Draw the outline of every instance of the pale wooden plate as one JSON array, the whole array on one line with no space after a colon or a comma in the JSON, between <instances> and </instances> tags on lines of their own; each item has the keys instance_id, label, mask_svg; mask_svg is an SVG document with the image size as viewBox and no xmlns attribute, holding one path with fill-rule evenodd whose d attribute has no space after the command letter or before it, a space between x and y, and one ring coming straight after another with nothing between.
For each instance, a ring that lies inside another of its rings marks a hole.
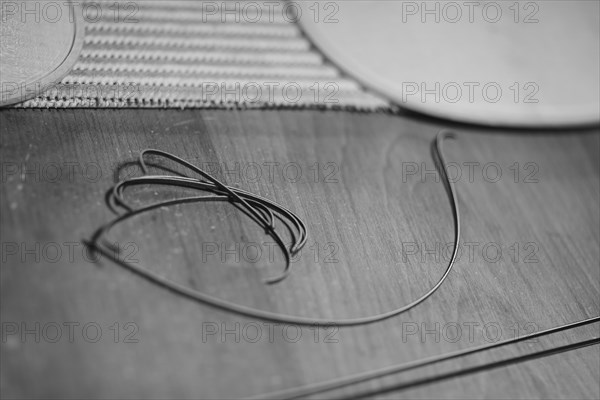
<instances>
[{"instance_id":1,"label":"pale wooden plate","mask_svg":"<svg viewBox=\"0 0 600 400\"><path fill-rule=\"evenodd\" d=\"M26 4L22 2L7 2L2 4L0 35L0 107L22 102L38 96L51 87L60 83L62 79L71 69L77 60L83 46L84 26L82 10L77 2L48 2L40 1Z\"/></svg>"},{"instance_id":2,"label":"pale wooden plate","mask_svg":"<svg viewBox=\"0 0 600 400\"><path fill-rule=\"evenodd\" d=\"M599 1L497 2L471 2L469 7L463 2L376 1L345 1L297 2L301 11L300 22L307 35L336 64L367 87L408 109L439 117L460 121L489 125L537 127L596 124L600 121L600 52Z\"/></svg>"}]
</instances>

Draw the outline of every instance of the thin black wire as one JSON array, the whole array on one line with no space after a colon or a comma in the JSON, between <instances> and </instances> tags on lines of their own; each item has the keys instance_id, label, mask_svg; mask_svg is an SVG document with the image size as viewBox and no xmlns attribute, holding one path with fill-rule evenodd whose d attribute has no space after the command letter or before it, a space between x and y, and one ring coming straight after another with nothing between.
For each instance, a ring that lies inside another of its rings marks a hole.
<instances>
[{"instance_id":1,"label":"thin black wire","mask_svg":"<svg viewBox=\"0 0 600 400\"><path fill-rule=\"evenodd\" d=\"M286 266L283 274L266 282L269 283L279 282L286 277L289 271L290 260L294 250L299 251L306 242L306 229L304 223L290 211L269 200L242 190L228 187L200 169L174 155L158 150L144 150L140 156L140 163L144 172L148 172L143 155L150 154L162 156L178 163L201 175L205 180L186 177L166 176L149 176L122 181L113 187L110 201L128 211L97 230L88 245L100 253L121 265L162 286L196 301L202 302L228 311L254 318L283 323L312 326L353 326L367 324L391 318L407 311L430 297L443 283L454 266L460 241L460 218L457 195L453 184L448 177L443 155L443 141L447 138L454 138L454 133L443 131L436 136L434 149L436 164L444 180L452 211L455 237L452 256L443 274L436 284L417 299L399 308L386 312L363 317L340 319L317 318L294 316L262 310L238 304L212 296L180 284L149 270L138 264L128 263L121 260L111 251L104 248L101 243L110 250L110 243L103 239L113 227L126 220L142 213L155 209L179 204L206 201L222 201L227 199L234 205L242 204L244 209L256 221L262 224L282 247L286 260ZM165 201L134 210L123 199L123 190L128 185L144 183L157 183L188 187L211 192L216 195L194 197ZM273 227L273 221L270 216L266 217L248 203L259 204L267 208L273 207L300 227L300 240L288 250Z\"/></svg>"},{"instance_id":2,"label":"thin black wire","mask_svg":"<svg viewBox=\"0 0 600 400\"><path fill-rule=\"evenodd\" d=\"M443 275L435 285L421 297L402 307L388 312L366 317L346 319L328 319L297 317L255 309L226 301L186 287L150 271L136 264L127 263L117 258L114 253L104 248L100 243L110 249L112 245L104 238L113 227L130 218L154 209L181 204L208 201L228 201L265 229L266 233L272 235L283 250L286 260L286 266L282 275L276 278L267 280L268 283L278 282L287 276L291 256L302 249L307 239L306 227L302 220L289 210L267 199L236 188L228 187L200 169L174 155L158 150L144 150L140 155L140 164L144 173L149 174L144 158L146 154L163 156L199 174L205 179L196 179L184 176L146 176L129 179L120 182L111 189L107 201L112 210L121 207L127 212L97 230L88 245L117 263L139 274L152 281L189 298L244 315L273 321L303 325L328 325L350 326L366 324L390 318L411 309L432 295L442 284L449 274L455 262L460 239L460 218L457 195L453 183L449 178L443 154L443 141L447 138L455 138L452 133L444 131L438 134L432 145L432 154L435 164L443 179L443 183L450 201L454 223L455 240L451 259ZM394 374L457 358L495 348L570 329L600 321L600 317L595 317L527 335L450 353L319 383L261 395L260 398L297 398L321 393ZM138 209L132 209L123 198L125 187L144 184L169 185L190 188L213 193L209 196L198 196L160 202ZM289 251L275 230L275 217L288 228L292 237L292 244ZM574 344L583 346L598 343L598 337L590 341ZM291 225L298 230L297 238ZM473 372L482 367L475 367Z\"/></svg>"},{"instance_id":3,"label":"thin black wire","mask_svg":"<svg viewBox=\"0 0 600 400\"><path fill-rule=\"evenodd\" d=\"M147 154L153 154L167 158L197 173L208 181L199 181L205 183L209 182L217 187L231 196L231 201L240 203L251 213L257 218L263 221L268 230L274 230L273 220L268 221L261 215L243 199L237 194L235 190L222 183L218 180L194 165L174 155L163 151L151 149L147 149L141 152L139 159L140 164L144 173L148 175L148 170L143 157Z\"/></svg>"},{"instance_id":4,"label":"thin black wire","mask_svg":"<svg viewBox=\"0 0 600 400\"><path fill-rule=\"evenodd\" d=\"M284 390L263 394L251 398L270 399L293 399L315 395L379 378L412 370L441 362L450 360L515 343L524 341L594 323L600 322L600 317L594 317L584 320L575 322L529 334L493 343L486 344L437 356L434 356L411 362L389 366L381 369L373 370L336 379Z\"/></svg>"},{"instance_id":5,"label":"thin black wire","mask_svg":"<svg viewBox=\"0 0 600 400\"><path fill-rule=\"evenodd\" d=\"M202 196L202 198L232 201L231 197L225 195L227 193L216 188L211 183L207 183L186 177L160 176L145 176L129 179L120 182L115 185L109 198L111 209L118 205L132 212L133 208L127 204L123 198L124 189L130 186L150 184L166 185L189 188L216 193L216 196ZM265 218L269 226L274 226L274 216L272 209L285 216L289 219L300 234L298 240L296 240L295 234L285 219L277 216L290 230L293 245L289 248L292 255L296 253L305 245L307 238L306 228L302 220L289 210L267 199L236 188L228 188L248 203L254 205L260 212L264 213L263 218ZM250 213L244 208L239 209L260 225L265 224L264 220L258 220L255 215ZM234 198L233 204L237 205Z\"/></svg>"},{"instance_id":6,"label":"thin black wire","mask_svg":"<svg viewBox=\"0 0 600 400\"><path fill-rule=\"evenodd\" d=\"M522 362L529 361L573 350L595 345L600 343L600 338L594 338L569 344L511 358L450 372L430 377L422 378L407 382L388 386L381 389L366 391L359 393L353 393L349 398L358 399L362 399L375 394L381 394L403 390L437 382L497 368L503 367Z\"/></svg>"},{"instance_id":7,"label":"thin black wire","mask_svg":"<svg viewBox=\"0 0 600 400\"><path fill-rule=\"evenodd\" d=\"M305 245L307 237L306 228L304 222L289 210L263 197L254 195L240 189L228 187L204 171L190 163L174 155L159 150L147 149L140 154L139 161L144 173L148 175L148 170L144 158L145 154L151 154L163 156L199 174L209 181L195 180L185 177L171 177L174 182L181 182L185 187L185 181L189 185L195 182L198 189L231 196L230 200L233 204L242 203L247 214L249 213L258 224L264 225L266 232L276 235L272 208L289 218L300 232L301 239L289 248L292 255L296 253ZM250 206L245 200L249 200L260 209L268 214L266 217L256 212L255 208ZM283 219L279 219L283 222L286 223Z\"/></svg>"},{"instance_id":8,"label":"thin black wire","mask_svg":"<svg viewBox=\"0 0 600 400\"><path fill-rule=\"evenodd\" d=\"M203 179L196 179L184 176L172 176L154 175L131 178L120 181L109 191L107 202L110 209L117 212L119 207L123 208L126 212L98 229L88 243L92 248L106 255L110 253L100 246L114 250L110 242L105 238L114 226L132 217L156 208L186 203L212 201L228 201L266 230L265 233L271 236L282 250L285 257L285 267L283 272L278 276L266 279L266 283L271 284L279 282L287 277L291 264L291 258L303 248L307 239L307 232L304 222L289 210L267 199L239 189L228 187L202 170L175 156L159 150L145 150L141 153L139 162L145 175L149 173L144 158L146 154L158 155L169 159L201 175ZM213 193L212 195L188 197L158 203L139 209L135 209L124 200L124 192L127 187L139 185L150 185L152 184L182 187ZM275 218L281 221L290 232L292 243L288 250L283 240L275 228ZM273 208L277 213L273 214Z\"/></svg>"}]
</instances>

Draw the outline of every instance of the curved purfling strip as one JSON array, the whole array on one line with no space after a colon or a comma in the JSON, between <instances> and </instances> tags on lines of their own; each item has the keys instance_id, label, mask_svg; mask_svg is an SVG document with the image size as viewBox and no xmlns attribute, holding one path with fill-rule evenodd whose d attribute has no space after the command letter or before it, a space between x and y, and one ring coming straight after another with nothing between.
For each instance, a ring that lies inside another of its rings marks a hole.
<instances>
[{"instance_id":1,"label":"curved purfling strip","mask_svg":"<svg viewBox=\"0 0 600 400\"><path fill-rule=\"evenodd\" d=\"M256 309L224 300L174 282L167 278L152 272L139 265L130 264L116 259L111 253L97 244L99 240L108 230L124 220L149 210L161 207L191 202L217 200L222 201L228 198L233 203L232 197L251 209L252 214L259 214L243 197L257 201L267 207L272 206L285 215L298 227L303 227L300 231L301 241L290 248L295 249L300 249L306 241L306 229L304 223L288 210L268 200L241 190L229 188L208 175L210 182L203 181L190 178L170 178L173 184L189 185L198 189L210 191L219 195L165 201L137 210L128 213L99 229L89 245L121 265L168 289L197 301L246 316L272 321L300 325L319 326L353 326L366 324L384 320L396 316L413 308L431 296L443 283L455 264L460 240L460 215L458 205L458 198L453 183L448 177L448 173L443 154L443 143L446 138L453 138L454 134L443 130L436 137L433 148L434 158L444 180L444 185L450 202L454 224L454 233L455 239L451 258L443 274L436 284L418 298L407 304L391 311L363 317L340 319L329 319L294 316ZM192 167L190 169L205 176L203 171L180 159L167 153L156 150L146 150L142 154L156 152L170 159L181 160L183 165ZM269 283L279 282L287 275L291 255L284 244L283 248L286 259L286 269L281 276L271 279ZM259 218L261 222L268 223Z\"/></svg>"}]
</instances>

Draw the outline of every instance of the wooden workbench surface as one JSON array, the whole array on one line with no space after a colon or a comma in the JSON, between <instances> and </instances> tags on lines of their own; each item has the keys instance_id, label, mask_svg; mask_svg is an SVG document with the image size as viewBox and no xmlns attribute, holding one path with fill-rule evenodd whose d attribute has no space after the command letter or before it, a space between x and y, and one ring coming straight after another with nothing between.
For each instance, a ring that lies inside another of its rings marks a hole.
<instances>
[{"instance_id":1,"label":"wooden workbench surface","mask_svg":"<svg viewBox=\"0 0 600 400\"><path fill-rule=\"evenodd\" d=\"M7 110L0 112L1 200L1 374L2 397L103 398L236 398L285 389L483 344L600 315L600 136L597 129L563 132L509 132L454 125L457 139L446 144L446 161L453 163L462 219L461 257L445 283L433 296L407 313L380 323L350 328L282 326L230 313L178 296L109 261L91 262L82 241L114 216L105 205L105 193L119 177L139 175L136 158L143 148L163 149L210 169L223 181L274 200L290 208L307 223L309 239L289 278L271 287L261 281L282 269L282 257L255 225L227 203L177 206L143 215L116 229L114 239L131 259L186 285L240 304L292 315L331 318L348 318L389 311L419 296L437 281L446 267L453 230L449 201L431 160L430 142L444 124L411 116L308 111L90 110ZM392 398L599 398L599 347L594 346L442 380L441 375L598 337L597 323L566 332L330 393L334 397L373 392L404 384L382 396ZM171 191L132 191L130 197L140 204L175 194ZM430 376L432 381L412 382Z\"/></svg>"}]
</instances>

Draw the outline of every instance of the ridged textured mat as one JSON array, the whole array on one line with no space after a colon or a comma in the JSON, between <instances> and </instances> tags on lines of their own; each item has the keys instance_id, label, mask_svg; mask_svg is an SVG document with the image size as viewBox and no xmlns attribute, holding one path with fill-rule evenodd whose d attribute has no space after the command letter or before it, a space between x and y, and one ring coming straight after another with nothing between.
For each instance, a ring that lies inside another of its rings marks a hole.
<instances>
[{"instance_id":1,"label":"ridged textured mat","mask_svg":"<svg viewBox=\"0 0 600 400\"><path fill-rule=\"evenodd\" d=\"M80 107L105 108L292 108L300 107L333 109L390 110L390 105L387 101L369 92L326 60L302 33L294 7L284 2L199 1L147 0L132 2L121 1L116 9L114 0L103 2L84 2L82 10L85 22L84 48L73 69L58 85L39 96L16 106L28 108L76 108Z\"/></svg>"}]
</instances>

